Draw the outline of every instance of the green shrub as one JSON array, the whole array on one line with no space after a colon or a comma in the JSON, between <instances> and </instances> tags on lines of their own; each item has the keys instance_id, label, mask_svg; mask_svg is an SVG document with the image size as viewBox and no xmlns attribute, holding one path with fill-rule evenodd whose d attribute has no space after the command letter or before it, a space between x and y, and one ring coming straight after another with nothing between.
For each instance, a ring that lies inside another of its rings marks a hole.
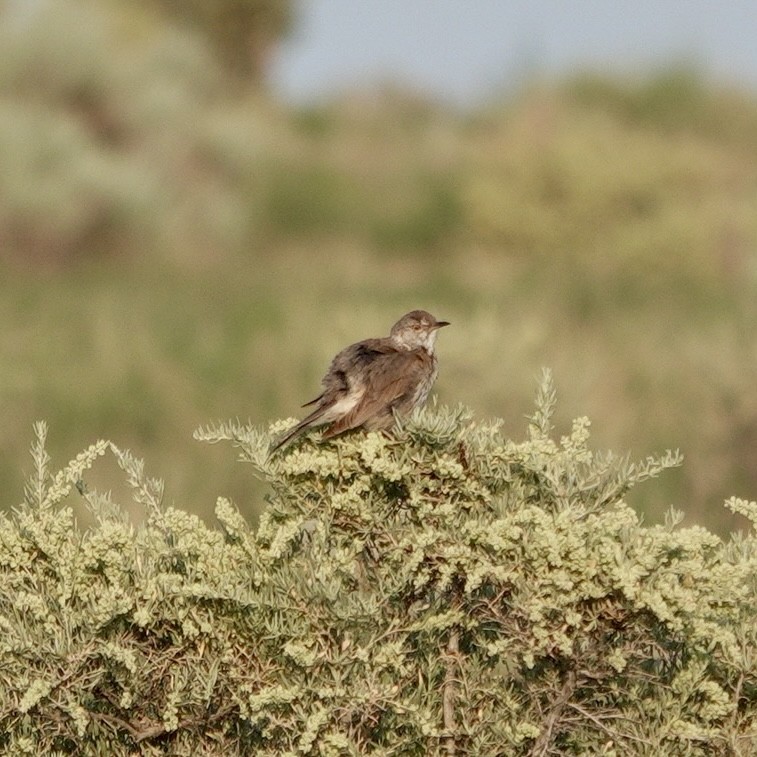
<instances>
[{"instance_id":1,"label":"green shrub","mask_svg":"<svg viewBox=\"0 0 757 757\"><path fill-rule=\"evenodd\" d=\"M0 625L0 745L5 753L148 754L493 755L497 754L748 755L757 748L755 634L755 537L735 537L727 544L701 528L678 529L673 514L664 526L644 527L622 498L630 487L681 461L677 452L637 463L588 449L588 420L577 419L569 435L553 441L550 424L555 394L545 375L525 442L504 440L497 423L475 423L463 409L431 408L403 424L394 437L362 433L323 443L314 435L269 458L270 433L230 423L197 431L198 439L231 442L272 488L267 509L253 532L228 500L220 497L215 511L222 528L210 529L196 518L162 503L162 484L145 476L142 464L105 441L96 443L55 476L49 476L44 424L37 425L36 466L23 506L0 522ZM84 471L111 449L148 518L136 529L107 496L86 489ZM62 502L77 487L97 518L97 525L82 533ZM757 521L757 504L732 499L729 506Z\"/></svg>"}]
</instances>

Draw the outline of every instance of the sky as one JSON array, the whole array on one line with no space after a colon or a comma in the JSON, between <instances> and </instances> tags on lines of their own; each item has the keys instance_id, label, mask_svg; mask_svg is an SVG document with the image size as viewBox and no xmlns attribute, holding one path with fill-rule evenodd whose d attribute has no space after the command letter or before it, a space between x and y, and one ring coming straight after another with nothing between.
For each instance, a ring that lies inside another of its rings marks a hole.
<instances>
[{"instance_id":1,"label":"sky","mask_svg":"<svg viewBox=\"0 0 757 757\"><path fill-rule=\"evenodd\" d=\"M510 90L533 76L557 76L583 69L622 72L646 71L669 63L692 63L716 80L757 90L757 0L453 0L302 0L296 29L280 50L271 73L273 89L290 102L308 103L354 87L389 82L407 86L458 105L471 105Z\"/></svg>"}]
</instances>

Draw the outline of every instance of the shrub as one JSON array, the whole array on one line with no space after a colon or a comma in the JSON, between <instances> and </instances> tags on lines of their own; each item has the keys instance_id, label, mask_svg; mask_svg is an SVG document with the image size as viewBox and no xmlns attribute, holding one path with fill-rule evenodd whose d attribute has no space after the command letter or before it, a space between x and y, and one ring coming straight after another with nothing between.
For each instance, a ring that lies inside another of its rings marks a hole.
<instances>
[{"instance_id":1,"label":"shrub","mask_svg":"<svg viewBox=\"0 0 757 757\"><path fill-rule=\"evenodd\" d=\"M589 449L588 420L575 420L571 433L554 441L550 424L555 392L545 375L525 442L504 439L498 423L474 422L464 409L431 408L412 417L391 438L370 432L319 443L316 434L269 458L270 433L240 424L221 424L195 432L203 441L230 441L271 487L268 508L253 531L225 497L217 501L218 530L162 502L162 485L146 476L142 463L107 442L98 442L51 478L42 423L33 452L36 466L23 506L0 522L1 624L0 744L6 753L175 754L477 754L752 754L757 746L755 636L755 541L752 535L724 542L701 528L678 529L674 513L664 525L644 526L622 499L628 488L681 462L677 452L637 463ZM108 449L114 453L148 519L136 529L108 496L87 489L83 473ZM97 526L81 532L63 502L76 487L97 517ZM757 504L733 499L728 505L757 521Z\"/></svg>"}]
</instances>

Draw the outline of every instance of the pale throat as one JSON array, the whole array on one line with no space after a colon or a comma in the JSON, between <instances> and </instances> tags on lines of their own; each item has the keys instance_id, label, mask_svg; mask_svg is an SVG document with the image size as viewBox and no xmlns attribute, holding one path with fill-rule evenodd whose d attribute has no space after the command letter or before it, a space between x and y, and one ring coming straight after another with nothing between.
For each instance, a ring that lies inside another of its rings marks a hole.
<instances>
[{"instance_id":1,"label":"pale throat","mask_svg":"<svg viewBox=\"0 0 757 757\"><path fill-rule=\"evenodd\" d=\"M424 349L431 354L433 354L436 339L438 331L434 330L421 335L410 334L408 337L398 334L393 337L396 345L402 349L410 351L417 349Z\"/></svg>"}]
</instances>

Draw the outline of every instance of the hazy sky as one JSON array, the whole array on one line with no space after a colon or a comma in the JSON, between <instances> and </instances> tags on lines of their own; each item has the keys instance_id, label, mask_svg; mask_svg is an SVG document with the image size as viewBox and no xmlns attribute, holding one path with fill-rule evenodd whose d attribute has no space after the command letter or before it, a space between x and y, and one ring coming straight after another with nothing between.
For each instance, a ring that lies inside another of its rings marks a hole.
<instances>
[{"instance_id":1,"label":"hazy sky","mask_svg":"<svg viewBox=\"0 0 757 757\"><path fill-rule=\"evenodd\" d=\"M297 29L281 50L273 71L273 85L278 92L293 101L309 100L356 84L389 80L410 84L464 105L517 84L527 75L560 73L582 67L629 70L671 61L692 60L715 77L757 89L757 0L300 0L301 13Z\"/></svg>"}]
</instances>

